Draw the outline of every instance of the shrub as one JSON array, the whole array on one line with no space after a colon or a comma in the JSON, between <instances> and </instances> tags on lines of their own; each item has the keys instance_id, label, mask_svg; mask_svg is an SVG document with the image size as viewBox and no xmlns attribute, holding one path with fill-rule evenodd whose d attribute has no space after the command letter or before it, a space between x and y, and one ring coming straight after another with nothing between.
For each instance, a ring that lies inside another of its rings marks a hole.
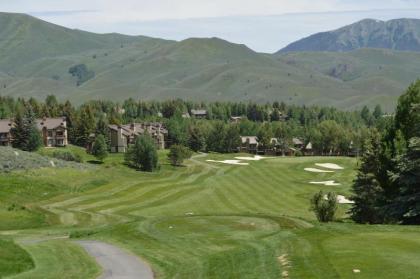
<instances>
[{"instance_id":1,"label":"shrub","mask_svg":"<svg viewBox=\"0 0 420 279\"><path fill-rule=\"evenodd\" d=\"M192 151L188 148L184 146L180 145L172 145L170 149L170 151L168 155L168 158L172 166L181 166L184 160L187 159L191 158L192 154Z\"/></svg>"},{"instance_id":2,"label":"shrub","mask_svg":"<svg viewBox=\"0 0 420 279\"><path fill-rule=\"evenodd\" d=\"M324 194L322 190L313 196L311 200L311 210L314 211L318 221L323 222L328 222L333 221L337 208L337 197L335 193L331 192Z\"/></svg>"},{"instance_id":3,"label":"shrub","mask_svg":"<svg viewBox=\"0 0 420 279\"><path fill-rule=\"evenodd\" d=\"M71 161L81 163L83 162L83 158L79 154L75 154L72 152L68 150L55 150L52 155L54 158L66 161Z\"/></svg>"}]
</instances>

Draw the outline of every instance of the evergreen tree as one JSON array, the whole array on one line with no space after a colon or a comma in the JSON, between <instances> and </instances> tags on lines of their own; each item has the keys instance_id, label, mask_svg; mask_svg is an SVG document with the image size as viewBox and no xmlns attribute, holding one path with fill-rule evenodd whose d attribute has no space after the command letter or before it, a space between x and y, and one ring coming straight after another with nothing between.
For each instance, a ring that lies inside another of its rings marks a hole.
<instances>
[{"instance_id":1,"label":"evergreen tree","mask_svg":"<svg viewBox=\"0 0 420 279\"><path fill-rule=\"evenodd\" d=\"M75 131L75 140L77 145L84 147L88 144L90 139L90 135L95 132L95 120L94 115L92 109L89 105L82 107Z\"/></svg>"},{"instance_id":2,"label":"evergreen tree","mask_svg":"<svg viewBox=\"0 0 420 279\"><path fill-rule=\"evenodd\" d=\"M134 145L130 147L125 155L125 159L126 163L130 165L139 170L152 172L157 168L158 164L158 156L155 144L153 140L149 135L145 134L137 137Z\"/></svg>"},{"instance_id":3,"label":"evergreen tree","mask_svg":"<svg viewBox=\"0 0 420 279\"><path fill-rule=\"evenodd\" d=\"M397 159L397 172L392 175L392 180L399 185L400 192L398 197L391 206L394 217L406 224L420 224L420 137L414 137L410 139L408 148L406 154L405 154Z\"/></svg>"},{"instance_id":4,"label":"evergreen tree","mask_svg":"<svg viewBox=\"0 0 420 279\"><path fill-rule=\"evenodd\" d=\"M102 134L98 134L100 135L97 135L93 145L92 151L92 155L93 155L99 160L102 162L108 155L108 148L106 143L105 138Z\"/></svg>"},{"instance_id":5,"label":"evergreen tree","mask_svg":"<svg viewBox=\"0 0 420 279\"><path fill-rule=\"evenodd\" d=\"M196 152L201 151L205 149L206 141L206 136L202 128L196 125L189 128L188 144L191 149Z\"/></svg>"},{"instance_id":6,"label":"evergreen tree","mask_svg":"<svg viewBox=\"0 0 420 279\"><path fill-rule=\"evenodd\" d=\"M29 105L24 111L23 115L18 111L14 120L14 126L11 130L12 138L12 145L14 148L18 148L25 151L30 151L30 152L38 150L42 144L42 138L40 132L37 128L37 126L34 112Z\"/></svg>"},{"instance_id":7,"label":"evergreen tree","mask_svg":"<svg viewBox=\"0 0 420 279\"><path fill-rule=\"evenodd\" d=\"M380 203L380 200L382 196L382 189L377 179L377 176L379 172L378 168L380 164L379 158L380 140L378 134L372 134L370 139L364 144L364 153L361 159L361 165L360 167L352 188L354 194L351 198L354 202L354 204L350 211L351 217L353 220L359 223L371 223L373 224L382 222Z\"/></svg>"}]
</instances>

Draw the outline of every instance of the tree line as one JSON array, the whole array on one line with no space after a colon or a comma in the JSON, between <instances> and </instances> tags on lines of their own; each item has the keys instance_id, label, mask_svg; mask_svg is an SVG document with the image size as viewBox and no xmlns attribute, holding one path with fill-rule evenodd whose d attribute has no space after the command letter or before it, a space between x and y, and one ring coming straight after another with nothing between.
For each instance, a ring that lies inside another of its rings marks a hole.
<instances>
[{"instance_id":1,"label":"tree line","mask_svg":"<svg viewBox=\"0 0 420 279\"><path fill-rule=\"evenodd\" d=\"M185 146L195 151L235 152L241 143L239 136L258 136L260 149L269 149L273 147L272 138L277 138L277 147L283 152L293 145L292 138L301 138L305 144L311 141L314 154L327 155L345 155L352 151L363 152L363 144L368 136L371 129L375 128L380 131L384 130L393 117L385 117L379 105L372 111L365 107L359 111L341 111L335 108L328 107L288 105L277 102L264 104L227 102L197 103L175 99L159 102L155 101L147 102L129 99L121 103L97 100L87 102L76 107L70 101L60 102L52 95L41 102L33 98L27 99L15 99L8 97L0 97L0 118L14 118L18 112L32 111L36 118L49 117L66 117L68 129L69 142L84 147L90 142L92 133L103 136L106 143L109 144L108 131L108 124L125 124L133 122L152 121L163 122L169 131L169 138L171 143ZM203 109L207 111L207 115L205 119L186 118L187 113L191 113L191 109ZM241 117L240 121L234 123L229 120L234 116Z\"/></svg>"}]
</instances>

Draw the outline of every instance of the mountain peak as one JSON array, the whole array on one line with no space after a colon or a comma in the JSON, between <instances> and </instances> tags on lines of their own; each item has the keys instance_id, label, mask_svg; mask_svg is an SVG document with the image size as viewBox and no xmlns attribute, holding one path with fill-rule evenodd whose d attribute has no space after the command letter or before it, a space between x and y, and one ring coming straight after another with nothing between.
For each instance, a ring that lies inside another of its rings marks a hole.
<instances>
[{"instance_id":1,"label":"mountain peak","mask_svg":"<svg viewBox=\"0 0 420 279\"><path fill-rule=\"evenodd\" d=\"M332 51L334 52L349 51L362 48L380 48L407 51L420 51L420 19L412 19L405 18L386 21L371 19L365 19L332 31L318 33L293 43L284 48L279 52L312 51Z\"/></svg>"}]
</instances>

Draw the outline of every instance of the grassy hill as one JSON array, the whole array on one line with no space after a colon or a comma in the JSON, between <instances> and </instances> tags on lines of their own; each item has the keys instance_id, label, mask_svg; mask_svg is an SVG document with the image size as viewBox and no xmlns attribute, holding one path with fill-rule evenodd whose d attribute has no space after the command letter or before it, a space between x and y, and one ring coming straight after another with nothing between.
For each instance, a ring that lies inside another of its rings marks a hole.
<instances>
[{"instance_id":1,"label":"grassy hill","mask_svg":"<svg viewBox=\"0 0 420 279\"><path fill-rule=\"evenodd\" d=\"M47 226L43 223L23 226L17 231L4 224L0 231L0 241L13 240L31 255L33 263L27 260L21 265L16 265L15 270L8 270L7 274L17 273L35 264L35 268L12 278L52 278L65 270L67 278L94 278L98 273L98 267L84 252L71 241L62 237L70 234L72 238L96 239L120 246L146 259L152 266L157 278L355 278L415 278L420 276L417 268L419 243L418 239L419 227L355 225L343 219L339 222L324 225L318 224L309 209L309 198L321 189L349 196L349 189L355 173L356 159L329 157L275 158L252 162L247 166L225 165L206 161L210 159L220 160L231 159L236 155L196 155L183 167L175 168L165 162L166 152L160 152L161 169L156 173L143 173L132 170L123 164L123 155L112 154L98 170L33 170L28 172L16 171L6 176L0 174L0 178L14 184L14 191L27 188L28 180L42 186L42 179L50 178L49 183L57 185L58 191L53 195L43 196L44 188L32 187L34 199L21 199L20 204L44 214ZM340 164L344 169L332 173L310 173L303 169L324 162ZM11 261L11 253L20 248L9 244L6 253L0 254L0 271L4 268L1 263ZM341 186L312 185L309 181L336 180ZM345 218L348 205L340 205L338 218ZM7 190L2 197L6 199L15 195ZM352 269L360 269L362 273L354 275Z\"/></svg>"},{"instance_id":2,"label":"grassy hill","mask_svg":"<svg viewBox=\"0 0 420 279\"><path fill-rule=\"evenodd\" d=\"M394 52L382 53L376 50L367 50L364 56L358 52L350 53L307 53L276 55L256 53L245 46L231 43L217 38L203 39L193 38L178 42L142 37L127 36L118 34L97 34L61 27L24 15L0 13L0 95L19 97L34 97L43 99L50 94L79 103L91 99L123 100L129 97L136 99L158 99L181 98L199 101L256 101L262 103L275 100L298 104L330 105L345 109L356 109L366 104L372 106L380 103L389 111L393 110L396 99L407 86L416 79L420 62L420 53ZM69 68L81 64L85 65L81 78L69 73ZM340 64L351 65L351 73L342 70ZM334 67L338 67L334 74L329 74Z\"/></svg>"}]
</instances>

